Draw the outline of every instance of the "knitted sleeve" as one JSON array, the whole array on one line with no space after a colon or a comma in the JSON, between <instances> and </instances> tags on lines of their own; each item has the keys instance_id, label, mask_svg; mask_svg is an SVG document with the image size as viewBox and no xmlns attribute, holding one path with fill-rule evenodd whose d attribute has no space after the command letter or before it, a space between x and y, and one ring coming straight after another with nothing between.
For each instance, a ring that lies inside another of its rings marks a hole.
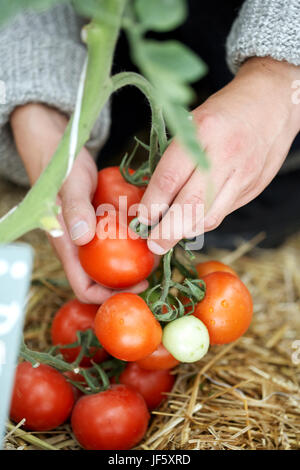
<instances>
[{"instance_id":1,"label":"knitted sleeve","mask_svg":"<svg viewBox=\"0 0 300 470\"><path fill-rule=\"evenodd\" d=\"M229 67L233 73L237 72L239 68L246 59L254 56L261 57L266 57L268 56L280 61L286 61L297 66L300 65L300 0L246 0L243 5L238 16L233 25L227 41L227 60Z\"/></svg>"},{"instance_id":2,"label":"knitted sleeve","mask_svg":"<svg viewBox=\"0 0 300 470\"><path fill-rule=\"evenodd\" d=\"M28 180L15 146L9 122L10 115L15 107L31 102L43 103L55 107L69 116L74 110L79 79L83 64L87 53L80 37L82 27L84 23L69 4L63 4L41 13L30 11L21 14L0 30L0 83L1 87L0 100L0 174L15 182L24 185L28 185ZM94 129L87 147L92 153L97 151L104 142L108 133L110 121L108 105L106 106L99 117Z\"/></svg>"}]
</instances>

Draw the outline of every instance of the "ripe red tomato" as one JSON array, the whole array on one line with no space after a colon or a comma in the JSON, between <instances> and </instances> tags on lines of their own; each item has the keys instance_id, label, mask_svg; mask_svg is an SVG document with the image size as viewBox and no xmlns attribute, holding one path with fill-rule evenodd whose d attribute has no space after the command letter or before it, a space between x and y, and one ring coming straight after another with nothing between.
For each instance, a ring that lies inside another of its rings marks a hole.
<instances>
[{"instance_id":1,"label":"ripe red tomato","mask_svg":"<svg viewBox=\"0 0 300 470\"><path fill-rule=\"evenodd\" d=\"M48 365L41 364L35 368L28 362L23 362L17 366L11 404L10 416L13 421L18 422L25 418L24 428L35 431L47 431L57 427L66 421L72 409L74 402L74 397L72 387L60 373Z\"/></svg>"},{"instance_id":2,"label":"ripe red tomato","mask_svg":"<svg viewBox=\"0 0 300 470\"><path fill-rule=\"evenodd\" d=\"M120 210L119 201L119 196L127 196L127 211L132 206L139 203L145 191L145 187L137 187L127 182L123 177L118 166L110 167L100 170L98 174L98 183L93 202L95 209L102 204L111 204L118 210ZM129 171L132 175L135 170L130 169ZM129 218L135 217L133 216Z\"/></svg>"},{"instance_id":3,"label":"ripe red tomato","mask_svg":"<svg viewBox=\"0 0 300 470\"><path fill-rule=\"evenodd\" d=\"M166 349L161 343L153 353L143 359L136 362L142 369L149 370L166 370L171 369L178 365L179 361L174 358Z\"/></svg>"},{"instance_id":4,"label":"ripe red tomato","mask_svg":"<svg viewBox=\"0 0 300 470\"><path fill-rule=\"evenodd\" d=\"M150 417L144 400L141 395L125 385L112 385L108 390L92 395L88 395L81 398L76 404L72 414L71 423L73 431L79 443L87 450L128 450L137 444L143 437L147 429L148 422Z\"/></svg>"},{"instance_id":5,"label":"ripe red tomato","mask_svg":"<svg viewBox=\"0 0 300 470\"><path fill-rule=\"evenodd\" d=\"M215 272L208 275L203 278L206 284L206 294L203 300L199 302L193 314L205 324L209 332L211 344L226 344L234 341L244 334L248 328L251 322L253 310L252 298L246 286L235 276L229 273L223 272Z\"/></svg>"},{"instance_id":6,"label":"ripe red tomato","mask_svg":"<svg viewBox=\"0 0 300 470\"><path fill-rule=\"evenodd\" d=\"M147 405L150 410L157 408L166 397L165 393L170 392L175 382L175 377L167 370L145 370L139 367L138 363L129 363L121 374L119 379L120 383L129 386L133 388L142 395Z\"/></svg>"},{"instance_id":7,"label":"ripe red tomato","mask_svg":"<svg viewBox=\"0 0 300 470\"><path fill-rule=\"evenodd\" d=\"M108 227L108 232L109 236L100 238L96 234L93 240L87 244L79 247L79 258L83 268L89 276L97 282L107 287L115 289L123 289L137 284L149 276L153 268L155 259L154 255L148 248L146 240L140 238L134 239L130 238L131 230L126 226L123 234L118 220L115 220L115 231L112 225L109 229L109 220L112 220L110 215L104 215L98 219L102 226Z\"/></svg>"},{"instance_id":8,"label":"ripe red tomato","mask_svg":"<svg viewBox=\"0 0 300 470\"><path fill-rule=\"evenodd\" d=\"M95 321L95 333L103 347L113 356L124 361L135 361L144 358L156 350L162 339L162 328L143 299L137 295L132 293L120 293L109 298L99 309Z\"/></svg>"},{"instance_id":9,"label":"ripe red tomato","mask_svg":"<svg viewBox=\"0 0 300 470\"><path fill-rule=\"evenodd\" d=\"M196 269L199 277L201 280L205 276L211 273L220 271L223 272L228 272L236 276L237 276L236 272L231 268L227 265L221 262L213 260L205 262L203 262L196 265Z\"/></svg>"},{"instance_id":10,"label":"ripe red tomato","mask_svg":"<svg viewBox=\"0 0 300 470\"><path fill-rule=\"evenodd\" d=\"M66 303L59 309L54 318L51 329L52 344L57 345L65 345L74 343L77 339L76 335L78 331L84 331L88 329L93 329L95 317L99 306L81 303L76 298ZM83 358L80 364L83 367L87 367L91 365L91 360L97 363L104 361L108 356L106 352L103 348L90 348L90 353L94 354L92 358L86 357ZM60 351L66 361L72 363L77 357L81 348L77 346L77 348L66 349L62 348Z\"/></svg>"}]
</instances>

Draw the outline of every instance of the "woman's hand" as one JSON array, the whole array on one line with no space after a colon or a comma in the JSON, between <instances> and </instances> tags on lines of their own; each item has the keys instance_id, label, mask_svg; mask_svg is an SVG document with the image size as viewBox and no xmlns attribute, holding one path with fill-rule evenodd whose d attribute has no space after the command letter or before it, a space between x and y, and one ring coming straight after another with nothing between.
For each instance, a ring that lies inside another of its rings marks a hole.
<instances>
[{"instance_id":1,"label":"woman's hand","mask_svg":"<svg viewBox=\"0 0 300 470\"><path fill-rule=\"evenodd\" d=\"M209 173L195 168L195 162L175 140L168 148L159 163L141 202L139 220L146 225L157 225L152 229L148 241L149 248L155 253L160 255L166 252L178 242L178 232L182 226L186 228L182 235L187 238L215 229L228 214L251 201L262 192L278 172L286 157L293 141L300 128L300 107L292 103L292 82L300 77L300 68L268 58L254 58L247 61L229 85L211 97L193 113L198 132L199 139L207 154L211 165ZM176 228L167 237L163 236L162 228L168 212L160 210L158 205L167 205L172 210L177 205L182 208L184 204L204 206L204 216L193 217L188 213L182 218L176 214L172 227Z\"/></svg>"},{"instance_id":2,"label":"woman's hand","mask_svg":"<svg viewBox=\"0 0 300 470\"><path fill-rule=\"evenodd\" d=\"M58 198L58 202L62 207L62 214L59 218L65 234L59 238L48 237L61 261L71 286L77 298L83 302L101 304L117 291L108 289L92 281L83 270L78 259L77 246L86 244L94 237L96 228L96 218L94 209L91 202L97 183L97 168L93 159L85 147L76 159L71 172L61 189ZM17 148L26 169L31 185L35 182L52 157L64 132L68 119L58 111L41 104L29 104L18 108L11 114L11 123ZM141 292L147 288L147 281L143 281L138 285L133 287L131 291L137 293Z\"/></svg>"}]
</instances>

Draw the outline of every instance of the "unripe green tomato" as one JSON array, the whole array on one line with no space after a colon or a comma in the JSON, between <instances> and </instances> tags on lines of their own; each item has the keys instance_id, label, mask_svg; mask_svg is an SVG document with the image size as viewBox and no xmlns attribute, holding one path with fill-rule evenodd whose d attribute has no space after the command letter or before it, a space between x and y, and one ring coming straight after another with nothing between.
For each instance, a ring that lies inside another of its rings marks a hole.
<instances>
[{"instance_id":1,"label":"unripe green tomato","mask_svg":"<svg viewBox=\"0 0 300 470\"><path fill-rule=\"evenodd\" d=\"M162 342L164 346L175 358L181 362L190 363L198 361L207 353L210 342L208 330L202 321L193 316L186 316L177 319L167 324L163 331L163 335Z\"/></svg>"}]
</instances>

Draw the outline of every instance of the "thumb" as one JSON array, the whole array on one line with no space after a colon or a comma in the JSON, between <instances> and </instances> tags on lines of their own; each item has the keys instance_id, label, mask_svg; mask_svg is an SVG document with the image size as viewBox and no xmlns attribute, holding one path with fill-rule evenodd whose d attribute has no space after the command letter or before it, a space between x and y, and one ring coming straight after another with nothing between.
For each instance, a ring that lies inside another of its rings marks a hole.
<instances>
[{"instance_id":1,"label":"thumb","mask_svg":"<svg viewBox=\"0 0 300 470\"><path fill-rule=\"evenodd\" d=\"M74 164L71 172L64 184L60 192L60 196L62 204L62 214L71 239L77 246L85 245L94 238L96 227L96 218L95 211L91 203L92 198L97 184L97 168L90 154L84 149L77 158Z\"/></svg>"}]
</instances>

